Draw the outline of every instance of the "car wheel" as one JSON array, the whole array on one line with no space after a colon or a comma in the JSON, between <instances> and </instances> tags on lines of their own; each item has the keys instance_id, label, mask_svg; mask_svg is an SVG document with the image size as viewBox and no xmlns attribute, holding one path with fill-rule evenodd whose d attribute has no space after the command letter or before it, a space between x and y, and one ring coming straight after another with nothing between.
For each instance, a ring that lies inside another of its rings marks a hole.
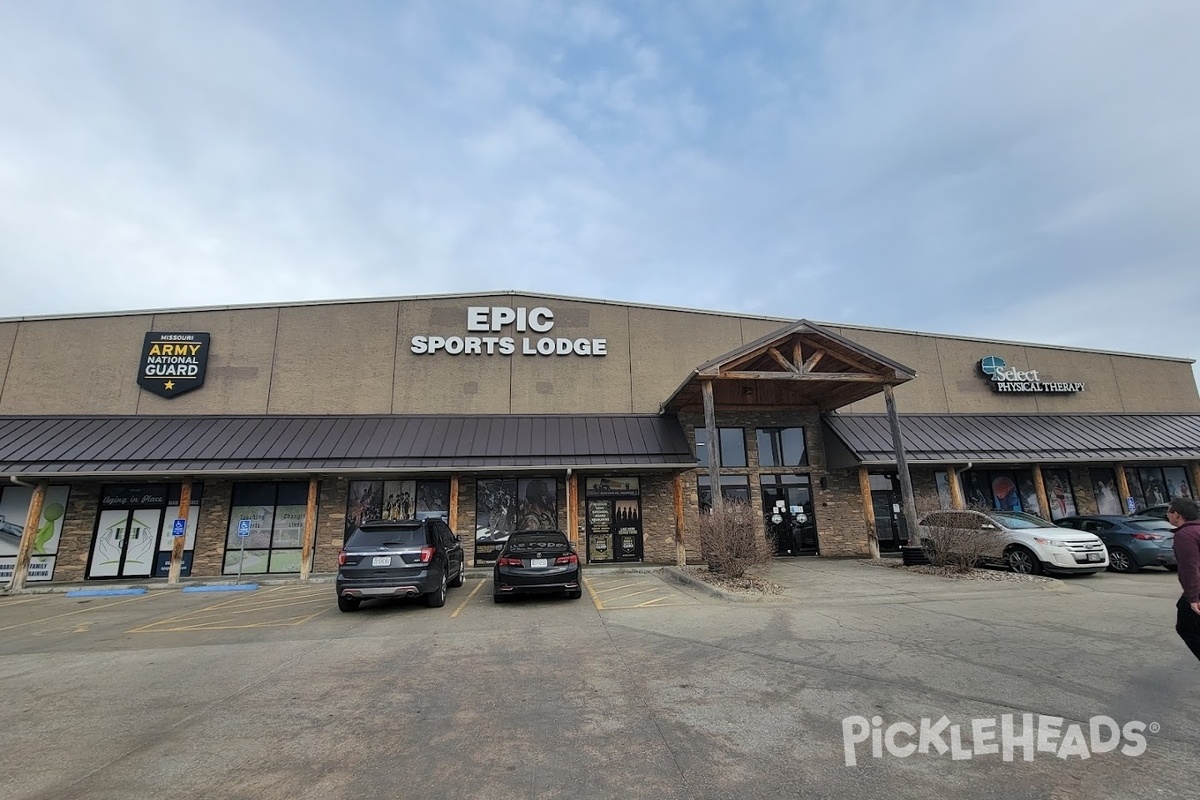
<instances>
[{"instance_id":1,"label":"car wheel","mask_svg":"<svg viewBox=\"0 0 1200 800\"><path fill-rule=\"evenodd\" d=\"M446 575L444 571L440 583L437 589L433 592L426 594L425 598L427 606L431 608L438 608L444 606L446 601L448 583Z\"/></svg>"},{"instance_id":2,"label":"car wheel","mask_svg":"<svg viewBox=\"0 0 1200 800\"><path fill-rule=\"evenodd\" d=\"M352 612L358 609L361 601L359 599L341 596L338 596L337 601L339 610L343 612Z\"/></svg>"},{"instance_id":3,"label":"car wheel","mask_svg":"<svg viewBox=\"0 0 1200 800\"><path fill-rule=\"evenodd\" d=\"M567 592L567 597L570 599L580 599L582 596L582 589L575 589Z\"/></svg>"},{"instance_id":4,"label":"car wheel","mask_svg":"<svg viewBox=\"0 0 1200 800\"><path fill-rule=\"evenodd\" d=\"M493 600L495 604L501 604L507 602L509 596L498 593L493 593Z\"/></svg>"},{"instance_id":5,"label":"car wheel","mask_svg":"<svg viewBox=\"0 0 1200 800\"><path fill-rule=\"evenodd\" d=\"M1123 548L1115 547L1109 550L1110 569L1120 573L1135 573L1139 571L1140 567L1132 553Z\"/></svg>"},{"instance_id":6,"label":"car wheel","mask_svg":"<svg viewBox=\"0 0 1200 800\"><path fill-rule=\"evenodd\" d=\"M1011 571L1018 574L1037 575L1041 573L1041 565L1035 554L1027 548L1021 547L1014 547L1008 552L1006 560Z\"/></svg>"},{"instance_id":7,"label":"car wheel","mask_svg":"<svg viewBox=\"0 0 1200 800\"><path fill-rule=\"evenodd\" d=\"M460 560L458 572L454 580L449 585L450 587L455 588L463 586L465 579L465 560Z\"/></svg>"}]
</instances>

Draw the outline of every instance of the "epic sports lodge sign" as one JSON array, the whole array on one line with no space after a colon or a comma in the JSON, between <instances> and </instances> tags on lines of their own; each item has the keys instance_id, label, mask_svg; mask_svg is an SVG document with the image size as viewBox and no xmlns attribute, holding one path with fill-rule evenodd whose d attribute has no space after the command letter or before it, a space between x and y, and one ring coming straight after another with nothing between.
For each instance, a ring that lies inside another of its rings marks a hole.
<instances>
[{"instance_id":1,"label":"epic sports lodge sign","mask_svg":"<svg viewBox=\"0 0 1200 800\"><path fill-rule=\"evenodd\" d=\"M1085 384L1081 382L1061 382L1041 380L1036 370L1021 371L1013 367L1008 367L1002 358L994 356L986 356L980 362L980 370L990 378L993 390L1002 393L1047 393L1064 394L1084 391Z\"/></svg>"},{"instance_id":2,"label":"epic sports lodge sign","mask_svg":"<svg viewBox=\"0 0 1200 800\"><path fill-rule=\"evenodd\" d=\"M169 398L200 387L204 383L210 340L210 333L148 332L145 337L137 383L144 389L160 396Z\"/></svg>"},{"instance_id":3,"label":"epic sports lodge sign","mask_svg":"<svg viewBox=\"0 0 1200 800\"><path fill-rule=\"evenodd\" d=\"M607 355L607 340L603 338L575 338L548 336L554 325L554 312L547 308L467 307L466 328L468 334L477 333L483 335L445 336L423 334L412 337L410 348L414 354L421 355L442 352L452 355L493 355L510 356L517 353L530 356L571 356L603 357ZM518 336L501 334L536 334Z\"/></svg>"}]
</instances>

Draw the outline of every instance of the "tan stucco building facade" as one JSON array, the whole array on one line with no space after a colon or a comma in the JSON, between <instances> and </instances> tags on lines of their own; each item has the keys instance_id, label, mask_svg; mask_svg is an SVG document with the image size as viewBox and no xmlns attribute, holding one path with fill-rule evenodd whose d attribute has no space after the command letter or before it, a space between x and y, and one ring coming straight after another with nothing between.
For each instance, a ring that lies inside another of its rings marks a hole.
<instances>
[{"instance_id":1,"label":"tan stucco building facade","mask_svg":"<svg viewBox=\"0 0 1200 800\"><path fill-rule=\"evenodd\" d=\"M183 574L220 577L239 564L253 572L333 571L348 524L376 515L440 514L449 520L479 567L527 512L570 532L590 561L664 563L700 559L692 531L708 492L705 412L692 388L729 377L715 395L722 495L751 503L783 555L863 556L874 546L895 547L907 536L895 514L895 458L868 453L848 429L876 422L885 409L883 387L891 385L913 454L913 482L921 510L946 504L948 486L1043 515L1060 516L1067 506L1035 486L1049 482L1070 495L1071 510L1093 512L1116 497L1124 507L1199 488L1200 442L1188 439L1200 418L1200 400L1189 360L829 324L797 328L793 320L521 293L495 293L0 320L0 514L11 527L0 539L0 579L11 575L20 528L38 485L45 489L29 580L66 581L164 576L183 487L192 508ZM928 443L928 431L977 430L984 436L1005 418L1021 425L1095 427L1063 457L1017 440L989 449L969 432L951 442ZM203 384L183 391L192 376L147 376L148 334L207 334L201 347L178 363L202 362ZM502 426L542 428L549 419L579 431L570 453L556 440L502 438ZM275 426L254 442L223 441L215 428L233 423ZM373 440L368 428L400 420L429 431ZM625 433L650 423L668 433L645 451ZM1141 426L1125 446L1101 441L1126 423ZM584 453L591 425L603 451ZM238 522L252 517L252 534L238 538ZM1182 438L1161 428L1163 419L1182 426ZM488 425L495 442L474 441ZM909 429L913 415L928 425Z\"/></svg>"}]
</instances>

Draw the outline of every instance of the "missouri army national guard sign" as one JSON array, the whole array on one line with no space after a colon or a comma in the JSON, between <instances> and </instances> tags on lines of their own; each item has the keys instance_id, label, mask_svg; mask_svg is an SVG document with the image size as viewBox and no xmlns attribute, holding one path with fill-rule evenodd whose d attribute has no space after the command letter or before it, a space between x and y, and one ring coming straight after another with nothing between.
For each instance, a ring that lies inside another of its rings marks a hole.
<instances>
[{"instance_id":1,"label":"missouri army national guard sign","mask_svg":"<svg viewBox=\"0 0 1200 800\"><path fill-rule=\"evenodd\" d=\"M203 386L210 343L210 333L147 332L139 368L138 384L144 389L167 399Z\"/></svg>"}]
</instances>

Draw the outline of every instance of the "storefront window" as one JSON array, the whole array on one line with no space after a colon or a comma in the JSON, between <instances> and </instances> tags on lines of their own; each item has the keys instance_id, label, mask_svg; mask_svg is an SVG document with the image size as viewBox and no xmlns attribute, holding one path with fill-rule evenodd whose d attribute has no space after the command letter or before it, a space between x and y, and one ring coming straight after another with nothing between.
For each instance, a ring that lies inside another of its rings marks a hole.
<instances>
[{"instance_id":1,"label":"storefront window","mask_svg":"<svg viewBox=\"0 0 1200 800\"><path fill-rule=\"evenodd\" d=\"M33 540L27 575L29 581L52 581L56 563L58 546L70 488L63 486L49 486L43 502L42 515ZM33 489L16 485L0 488L0 584L5 583L12 578L18 551L32 499Z\"/></svg>"},{"instance_id":2,"label":"storefront window","mask_svg":"<svg viewBox=\"0 0 1200 800\"><path fill-rule=\"evenodd\" d=\"M1177 497L1195 497L1194 487L1190 485L1186 469L1182 467L1156 467L1125 467L1125 474L1131 498L1135 501L1137 512L1152 506L1164 504Z\"/></svg>"},{"instance_id":3,"label":"storefront window","mask_svg":"<svg viewBox=\"0 0 1200 800\"><path fill-rule=\"evenodd\" d=\"M1048 501L1050 505L1050 519L1055 520L1078 514L1068 470L1064 469L1049 469L1043 471L1043 475Z\"/></svg>"},{"instance_id":4,"label":"storefront window","mask_svg":"<svg viewBox=\"0 0 1200 800\"><path fill-rule=\"evenodd\" d=\"M768 467L807 465L807 459L804 428L800 427L789 428L758 428L756 434L760 466Z\"/></svg>"},{"instance_id":5,"label":"storefront window","mask_svg":"<svg viewBox=\"0 0 1200 800\"><path fill-rule=\"evenodd\" d=\"M720 480L721 490L723 499L727 501L749 503L749 477L744 475L721 475ZM698 500L701 511L711 511L712 504L711 481L707 475L701 475L697 477L698 487Z\"/></svg>"},{"instance_id":6,"label":"storefront window","mask_svg":"<svg viewBox=\"0 0 1200 800\"><path fill-rule=\"evenodd\" d=\"M960 474L965 503L970 506L1008 511L1021 511L1046 518L1047 514L1040 504L1032 469L998 470L973 469ZM1058 475L1058 480L1066 487L1064 497L1069 499L1069 504L1073 508L1073 495L1070 490L1069 479L1065 470L1047 470L1042 474L1046 484L1047 495L1053 507L1055 498L1048 475L1052 473ZM937 475L940 503L942 508L950 508L948 476L940 471Z\"/></svg>"},{"instance_id":7,"label":"storefront window","mask_svg":"<svg viewBox=\"0 0 1200 800\"><path fill-rule=\"evenodd\" d=\"M348 491L345 536L349 536L362 522L377 520L401 520L434 517L449 521L449 480L364 480L349 482Z\"/></svg>"},{"instance_id":8,"label":"storefront window","mask_svg":"<svg viewBox=\"0 0 1200 800\"><path fill-rule=\"evenodd\" d=\"M747 466L744 429L740 428L718 428L719 442L719 460L722 468L729 467L738 468ZM696 444L696 456L698 464L707 464L707 429L698 427L694 429Z\"/></svg>"},{"instance_id":9,"label":"storefront window","mask_svg":"<svg viewBox=\"0 0 1200 800\"><path fill-rule=\"evenodd\" d=\"M514 531L558 528L557 499L557 478L549 477L481 479L477 481L475 564L492 563L509 535Z\"/></svg>"},{"instance_id":10,"label":"storefront window","mask_svg":"<svg viewBox=\"0 0 1200 800\"><path fill-rule=\"evenodd\" d=\"M1105 515L1119 515L1124 513L1116 478L1116 474L1114 468L1090 468L1089 476L1096 501L1098 514Z\"/></svg>"},{"instance_id":11,"label":"storefront window","mask_svg":"<svg viewBox=\"0 0 1200 800\"><path fill-rule=\"evenodd\" d=\"M234 483L223 571L227 574L295 573L300 571L304 522L307 506L308 482L256 483ZM242 520L249 520L249 536L239 535Z\"/></svg>"}]
</instances>

